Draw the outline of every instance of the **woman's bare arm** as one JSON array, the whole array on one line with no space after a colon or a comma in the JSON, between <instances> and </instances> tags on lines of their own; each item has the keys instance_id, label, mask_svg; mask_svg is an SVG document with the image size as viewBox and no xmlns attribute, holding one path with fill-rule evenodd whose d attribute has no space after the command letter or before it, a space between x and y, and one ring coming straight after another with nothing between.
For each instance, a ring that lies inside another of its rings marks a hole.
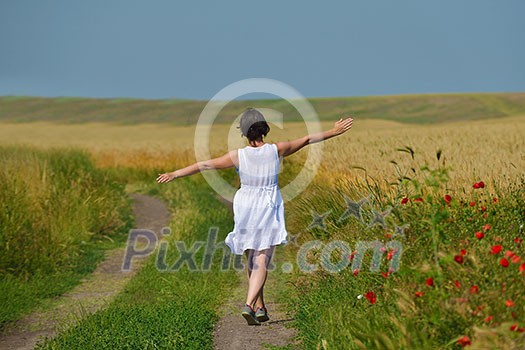
<instances>
[{"instance_id":1,"label":"woman's bare arm","mask_svg":"<svg viewBox=\"0 0 525 350\"><path fill-rule=\"evenodd\" d=\"M187 167L170 172L167 173L159 174L156 180L159 183L166 183L178 178L192 175L196 173L200 172L204 170L221 169L232 168L230 167L238 166L238 153L236 149L227 153L220 157L209 160L198 162L191 165Z\"/></svg>"},{"instance_id":2,"label":"woman's bare arm","mask_svg":"<svg viewBox=\"0 0 525 350\"><path fill-rule=\"evenodd\" d=\"M342 134L347 131L352 127L353 119L349 117L343 120L342 118L334 123L334 127L330 130L309 135L303 137L292 141L284 142L277 142L276 145L280 156L285 157L290 155L296 152L307 145L323 141L328 139Z\"/></svg>"}]
</instances>

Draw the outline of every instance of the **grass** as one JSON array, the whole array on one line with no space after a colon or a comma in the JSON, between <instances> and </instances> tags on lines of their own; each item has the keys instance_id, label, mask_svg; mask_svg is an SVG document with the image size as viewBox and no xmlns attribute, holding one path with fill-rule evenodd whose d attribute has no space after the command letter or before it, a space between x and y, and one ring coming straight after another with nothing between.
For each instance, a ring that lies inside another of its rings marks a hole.
<instances>
[{"instance_id":1,"label":"grass","mask_svg":"<svg viewBox=\"0 0 525 350\"><path fill-rule=\"evenodd\" d=\"M351 111L363 119L383 119L407 123L428 124L462 120L486 119L525 114L525 93L487 93L485 94L441 94L327 98L309 98L310 101L323 120L337 120L340 114ZM9 96L0 97L0 121L23 122L48 121L63 123L77 123L110 122L122 124L153 123L166 123L178 125L194 125L207 102L195 100L155 100L121 99L57 98L48 98ZM284 113L287 121L301 121L300 117L290 104L281 100L241 100L230 102L219 115L217 121L221 123L231 123L246 107L253 106L276 109Z\"/></svg>"},{"instance_id":2,"label":"grass","mask_svg":"<svg viewBox=\"0 0 525 350\"><path fill-rule=\"evenodd\" d=\"M129 203L124 195L124 189L109 178L104 171L96 168L86 152L75 150L39 150L31 148L1 146L0 151L1 166L0 173L0 253L0 299L5 306L0 311L0 326L19 317L40 303L43 299L59 295L80 281L81 277L92 271L103 256L103 251L123 241L125 232L131 223Z\"/></svg>"},{"instance_id":3,"label":"grass","mask_svg":"<svg viewBox=\"0 0 525 350\"><path fill-rule=\"evenodd\" d=\"M522 178L525 123L523 108L524 94L465 94L323 99L311 100L325 120L322 128L329 128L337 114L350 110L356 112L354 127L349 134L326 142L322 165L313 184L295 200L286 204L286 221L290 234L302 232L299 242L342 240L354 248L357 240L377 239L384 243L392 238L394 225L409 224L403 243L402 265L398 272L385 276L362 269L356 277L350 268L336 274L320 271L310 274L277 274L290 281L279 301L288 303L289 311L294 314L302 346L308 349L357 348L402 348L406 349L457 348L456 340L466 335L477 348L508 348L522 346L524 333L518 331L525 323L523 276L509 254L509 268L499 264L507 250L524 259L523 244L514 243L515 238L525 239L522 228L525 203ZM160 196L168 201L174 214L171 239L183 239L188 243L202 239L211 225L220 226L220 240L232 226L231 216L199 175L164 187L143 183L146 179L152 181L156 173L184 166L194 161L193 146L194 123L204 103L197 101L166 101L66 99L0 98L1 144L28 144L43 149L50 147L82 147L105 176L132 189ZM236 276L214 270L204 274L182 270L175 273L162 273L155 269L154 257L110 306L42 345L45 349L82 348L153 348L158 347L211 348L211 334L217 311L236 281ZM241 102L230 104L213 127L211 138L213 156L226 151L230 125L223 124L246 105L279 108L287 117L284 130L272 129L268 142L303 136L307 131L285 103L276 101ZM336 222L345 209L343 194L355 200L370 194L371 203L364 206L364 223L352 218ZM286 159L280 181L282 188L304 163L305 151ZM392 207L386 231L376 227L367 230L367 223L373 216L372 208L383 210ZM305 229L312 220L311 209L319 213L329 212L326 231ZM375 293L376 302L355 298L368 292ZM289 245L287 261L295 261L297 251ZM490 255L491 246L503 245L503 253ZM36 283L26 289L25 300L40 285ZM8 174L16 173L15 165L27 163L19 159L13 162ZM234 172L225 172L226 179L235 185ZM453 259L466 249L462 265ZM472 189L473 183L483 180L484 189ZM383 258L382 272L386 274L389 261ZM177 258L174 248L168 258L172 262ZM452 197L449 205L443 200L445 193ZM478 240L474 235L484 231L484 239ZM371 256L366 256L364 266L369 267ZM315 262L319 259L318 253L308 257ZM229 140L242 141L236 133ZM121 125L145 121L150 124ZM24 181L24 177L14 177L12 181ZM409 201L404 206L400 203L405 196ZM432 287L425 283L432 276ZM509 299L515 306L505 306Z\"/></svg>"},{"instance_id":4,"label":"grass","mask_svg":"<svg viewBox=\"0 0 525 350\"><path fill-rule=\"evenodd\" d=\"M95 349L127 349L132 348L151 349L166 348L213 349L213 325L218 319L221 305L238 282L235 270L219 271L219 261L223 257L220 249L215 255L211 270L206 272L189 270L186 266L177 271L159 271L156 266L156 256L152 257L146 265L108 308L96 313L52 340L41 345L39 349L68 349L72 348ZM201 176L190 177L168 186L151 185L135 186L143 191L157 194L167 200L174 218L170 225L171 233L167 242L171 242L167 251L167 266L172 266L180 255L172 243L176 240L184 240L187 246L198 240L206 240L208 231L211 226L219 227L219 236L218 241L222 240L232 227L232 218L226 207L219 201L208 187ZM195 257L199 267L203 257L202 248Z\"/></svg>"},{"instance_id":5,"label":"grass","mask_svg":"<svg viewBox=\"0 0 525 350\"><path fill-rule=\"evenodd\" d=\"M389 273L388 252L397 253L387 249L382 257L381 273L368 271L371 261L371 254L365 254L364 268L354 273L352 255L342 255L337 249L331 257L333 263L347 260L349 265L340 273L331 273L322 269L314 273L296 273L292 279L296 287L288 307L296 312L296 326L305 349L337 349L343 343L347 349L429 349L458 348L457 341L467 335L474 348L522 348L525 344L524 327L525 323L524 264L524 239L525 178L521 175L502 185L498 173L480 179L488 185L478 189L473 188L473 182L449 187L449 169L442 159L416 166L416 173L408 172L406 177L400 177L387 187L380 176L377 183L372 177L353 182L343 177L328 181L332 174L322 172L304 198L291 204L288 209L292 216L288 222L288 229L293 232L302 232L301 242L318 239L326 243L336 240L347 242L353 251L357 246L356 242L376 239L385 244L391 240L401 241L403 246L401 268L397 272ZM370 203L363 206L363 221L352 217L338 221L345 209L343 194L355 200L370 195ZM318 213L331 212L326 221L327 229L304 230L311 220L311 209ZM381 211L391 207L384 229L377 225L369 227L375 209ZM395 226L410 225L404 237L395 236ZM320 263L319 251L312 251L309 257L310 262ZM491 254L492 247L502 245L502 253ZM367 293L374 296L374 301L356 297ZM501 264L505 256L509 263L507 268ZM480 239L475 235L481 231L485 236ZM408 202L402 205L402 198L407 198ZM456 261L458 256L462 257L461 264ZM452 196L445 201L444 195ZM298 252L290 252L292 257ZM409 154L399 152L410 158Z\"/></svg>"}]
</instances>

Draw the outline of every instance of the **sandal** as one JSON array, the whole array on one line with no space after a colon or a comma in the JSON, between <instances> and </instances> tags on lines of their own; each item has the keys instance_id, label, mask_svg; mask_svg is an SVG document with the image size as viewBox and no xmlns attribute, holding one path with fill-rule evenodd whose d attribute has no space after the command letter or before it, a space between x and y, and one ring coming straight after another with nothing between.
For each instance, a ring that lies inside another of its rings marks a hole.
<instances>
[{"instance_id":1,"label":"sandal","mask_svg":"<svg viewBox=\"0 0 525 350\"><path fill-rule=\"evenodd\" d=\"M251 306L246 304L243 308L242 313L242 315L246 320L249 326L250 325L260 325L260 323L256 317L255 312Z\"/></svg>"}]
</instances>

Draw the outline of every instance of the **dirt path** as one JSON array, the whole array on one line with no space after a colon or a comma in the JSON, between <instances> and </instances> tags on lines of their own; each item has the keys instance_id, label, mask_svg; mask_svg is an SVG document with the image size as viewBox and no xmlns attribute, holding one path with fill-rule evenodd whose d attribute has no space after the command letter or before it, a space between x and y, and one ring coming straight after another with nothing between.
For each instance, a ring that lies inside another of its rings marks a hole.
<instances>
[{"instance_id":1,"label":"dirt path","mask_svg":"<svg viewBox=\"0 0 525 350\"><path fill-rule=\"evenodd\" d=\"M278 287L279 283L284 283L284 278L282 278L282 271L269 271L268 279L265 288L265 298L270 320L264 323L260 326L248 326L245 320L241 315L241 310L244 305L246 295L248 280L245 272L241 273L240 278L241 282L237 288L232 292L232 297L222 308L224 313L218 324L215 326L214 337L214 348L217 350L248 350L268 349L268 345L279 346L295 345L294 337L297 333L293 328L287 327L293 319L283 311L283 306L271 301L276 300L276 291L284 289ZM223 200L222 201L232 210L232 206L231 202ZM277 251L273 261L276 262L279 258Z\"/></svg>"},{"instance_id":2,"label":"dirt path","mask_svg":"<svg viewBox=\"0 0 525 350\"><path fill-rule=\"evenodd\" d=\"M129 272L122 272L121 267L125 250L124 246L107 252L105 258L92 274L88 276L77 286L57 299L51 308L37 311L21 319L5 329L0 336L0 350L32 349L39 340L48 337L52 337L60 330L68 327L79 319L97 311L106 305L123 289L126 284L140 268L140 261L133 261L133 270ZM130 196L133 201L133 211L136 228L148 229L156 233L169 224L169 213L165 204L158 199L146 195L134 194Z\"/></svg>"},{"instance_id":3,"label":"dirt path","mask_svg":"<svg viewBox=\"0 0 525 350\"><path fill-rule=\"evenodd\" d=\"M225 314L216 326L214 334L214 347L218 350L243 350L248 349L253 350L264 349L268 349L268 345L281 346L294 345L295 343L293 339L296 333L294 329L287 327L292 320L283 310L282 305L272 302L275 298L272 292L277 282L273 279L270 273L265 289L265 300L268 300L267 305L268 312L271 319L260 326L248 326L245 320L240 313L243 306L247 285L247 277L242 278L243 283L233 292L233 297L223 308Z\"/></svg>"}]
</instances>

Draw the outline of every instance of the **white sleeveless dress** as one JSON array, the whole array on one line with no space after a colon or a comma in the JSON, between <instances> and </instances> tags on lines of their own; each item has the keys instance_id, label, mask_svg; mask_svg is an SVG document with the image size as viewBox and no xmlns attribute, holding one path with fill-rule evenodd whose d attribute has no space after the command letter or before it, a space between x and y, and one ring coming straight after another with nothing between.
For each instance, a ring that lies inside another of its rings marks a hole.
<instances>
[{"instance_id":1,"label":"white sleeveless dress","mask_svg":"<svg viewBox=\"0 0 525 350\"><path fill-rule=\"evenodd\" d=\"M234 229L225 237L225 242L234 254L241 256L246 249L263 250L278 245L287 243L287 232L285 226L283 201L278 184L278 175L280 167L280 161L276 144L265 144L260 147L247 146L238 150L239 166L237 170L241 181L241 186L237 191L233 200L234 222Z\"/></svg>"}]
</instances>

